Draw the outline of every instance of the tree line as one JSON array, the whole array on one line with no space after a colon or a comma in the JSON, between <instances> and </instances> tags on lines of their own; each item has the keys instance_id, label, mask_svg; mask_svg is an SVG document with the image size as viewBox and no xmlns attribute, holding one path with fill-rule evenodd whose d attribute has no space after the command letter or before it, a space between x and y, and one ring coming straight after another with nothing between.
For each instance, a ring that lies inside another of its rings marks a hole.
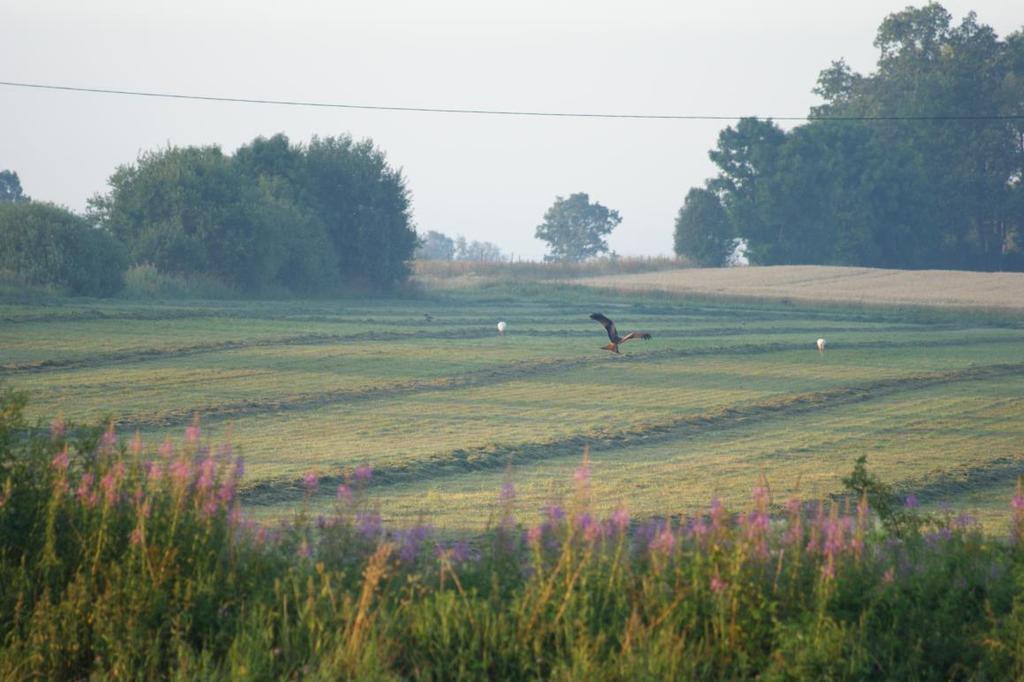
<instances>
[{"instance_id":1,"label":"tree line","mask_svg":"<svg viewBox=\"0 0 1024 682\"><path fill-rule=\"evenodd\" d=\"M353 285L365 289L387 289L404 280L418 240L412 224L410 196L401 172L390 167L383 153L369 140L356 142L349 136L314 138L307 144L293 144L282 134L268 138L258 137L230 155L216 146L174 147L143 153L136 162L118 167L109 180L109 192L92 197L85 217L53 205L24 199L15 173L0 176L0 269L16 273L23 282L67 286L73 293L106 295L120 288L128 264L148 264L171 275L210 275L246 294L285 290L300 294L332 291ZM102 287L63 277L46 278L54 253L63 254L57 259L72 262L82 249L72 243L76 239L92 240L98 258L79 262L79 269L107 271Z\"/></svg>"},{"instance_id":2,"label":"tree line","mask_svg":"<svg viewBox=\"0 0 1024 682\"><path fill-rule=\"evenodd\" d=\"M675 250L705 265L721 265L737 237L746 240L752 261L761 264L828 264L908 268L940 268L982 270L1024 270L1024 31L1001 40L971 12L956 26L943 6L935 3L891 14L880 25L874 45L880 50L876 72L864 76L840 60L821 72L814 91L825 102L810 112L811 121L786 132L770 119L746 118L722 130L710 157L719 172L703 186L689 190L675 224Z\"/></svg>"}]
</instances>

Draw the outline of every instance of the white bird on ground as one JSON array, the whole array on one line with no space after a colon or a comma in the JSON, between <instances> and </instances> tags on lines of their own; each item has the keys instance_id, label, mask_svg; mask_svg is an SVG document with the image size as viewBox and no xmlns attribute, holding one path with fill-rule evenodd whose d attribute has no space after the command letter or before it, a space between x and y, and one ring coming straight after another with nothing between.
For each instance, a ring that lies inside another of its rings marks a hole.
<instances>
[{"instance_id":1,"label":"white bird on ground","mask_svg":"<svg viewBox=\"0 0 1024 682\"><path fill-rule=\"evenodd\" d=\"M826 344L826 340L823 338L818 338L816 343L817 349L819 352L823 353L825 349Z\"/></svg>"},{"instance_id":2,"label":"white bird on ground","mask_svg":"<svg viewBox=\"0 0 1024 682\"><path fill-rule=\"evenodd\" d=\"M505 321L502 320L497 323L497 328L499 335L504 335L507 326Z\"/></svg>"}]
</instances>

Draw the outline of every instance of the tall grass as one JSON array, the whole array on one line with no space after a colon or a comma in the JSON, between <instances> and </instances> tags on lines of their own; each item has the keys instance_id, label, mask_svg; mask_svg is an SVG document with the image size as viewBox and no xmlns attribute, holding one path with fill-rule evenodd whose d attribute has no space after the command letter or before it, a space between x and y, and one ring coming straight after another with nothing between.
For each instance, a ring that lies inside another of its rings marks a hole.
<instances>
[{"instance_id":1,"label":"tall grass","mask_svg":"<svg viewBox=\"0 0 1024 682\"><path fill-rule=\"evenodd\" d=\"M832 502L776 501L764 481L754 488L749 509L734 514L715 501L698 517L631 520L626 508L597 519L588 460L575 471L573 496L547 508L542 523L525 529L518 521L515 482L507 482L499 493L497 522L487 534L465 541L443 540L427 525L387 531L366 496L373 472L364 466L350 471L334 491L335 513L314 518L304 504L287 524L264 528L247 522L234 495L243 469L228 447L211 448L194 424L180 443L147 444L122 440L111 428L75 429L55 420L48 429L25 424L23 396L8 391L0 401L0 670L1 678L400 679L1011 679L1024 675L1024 495L1013 498L1011 539L985 537L968 517L929 518L917 513L913 500L899 500L860 463L847 480L850 499ZM304 478L307 501L325 492L315 472Z\"/></svg>"}]
</instances>

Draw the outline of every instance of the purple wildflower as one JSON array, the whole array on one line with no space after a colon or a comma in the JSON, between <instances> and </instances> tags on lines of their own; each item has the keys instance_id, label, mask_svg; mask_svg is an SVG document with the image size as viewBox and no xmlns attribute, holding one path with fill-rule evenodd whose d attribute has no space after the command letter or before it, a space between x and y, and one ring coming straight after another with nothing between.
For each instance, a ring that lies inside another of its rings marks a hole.
<instances>
[{"instance_id":1,"label":"purple wildflower","mask_svg":"<svg viewBox=\"0 0 1024 682\"><path fill-rule=\"evenodd\" d=\"M353 472L353 476L354 480L363 483L367 482L371 479L373 471L369 465L359 465Z\"/></svg>"},{"instance_id":2,"label":"purple wildflower","mask_svg":"<svg viewBox=\"0 0 1024 682\"><path fill-rule=\"evenodd\" d=\"M380 535L382 528L382 522L379 513L373 512L361 512L356 515L356 523L358 531L364 538L373 539Z\"/></svg>"},{"instance_id":3,"label":"purple wildflower","mask_svg":"<svg viewBox=\"0 0 1024 682\"><path fill-rule=\"evenodd\" d=\"M197 420L191 425L185 428L185 438L188 443L198 443L200 436L200 428Z\"/></svg>"},{"instance_id":4,"label":"purple wildflower","mask_svg":"<svg viewBox=\"0 0 1024 682\"><path fill-rule=\"evenodd\" d=\"M559 524L565 519L566 515L564 508L556 504L552 504L547 507L547 516L552 524Z\"/></svg>"},{"instance_id":5,"label":"purple wildflower","mask_svg":"<svg viewBox=\"0 0 1024 682\"><path fill-rule=\"evenodd\" d=\"M348 485L343 483L338 486L336 494L336 499L350 505L353 499L352 492Z\"/></svg>"},{"instance_id":6,"label":"purple wildflower","mask_svg":"<svg viewBox=\"0 0 1024 682\"><path fill-rule=\"evenodd\" d=\"M201 463L199 468L200 474L197 483L197 491L204 493L212 488L215 476L216 462L212 456L208 455Z\"/></svg>"},{"instance_id":7,"label":"purple wildflower","mask_svg":"<svg viewBox=\"0 0 1024 682\"><path fill-rule=\"evenodd\" d=\"M919 507L919 502L916 496L912 494L906 496L905 501L905 507L913 509Z\"/></svg>"},{"instance_id":8,"label":"purple wildflower","mask_svg":"<svg viewBox=\"0 0 1024 682\"><path fill-rule=\"evenodd\" d=\"M304 475L303 480L304 485L308 494L313 494L317 489L319 482L319 478L315 471L309 471Z\"/></svg>"}]
</instances>

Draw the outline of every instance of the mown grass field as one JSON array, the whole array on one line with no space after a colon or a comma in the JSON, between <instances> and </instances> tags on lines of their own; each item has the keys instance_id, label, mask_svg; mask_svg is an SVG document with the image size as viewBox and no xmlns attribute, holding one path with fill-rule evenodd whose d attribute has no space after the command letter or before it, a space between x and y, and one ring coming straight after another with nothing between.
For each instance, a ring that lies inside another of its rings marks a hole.
<instances>
[{"instance_id":1,"label":"mown grass field","mask_svg":"<svg viewBox=\"0 0 1024 682\"><path fill-rule=\"evenodd\" d=\"M0 306L0 381L30 392L29 415L45 421L57 413L76 423L113 416L122 435L138 431L149 444L180 435L198 413L205 442L233 444L246 458L244 507L259 519L287 515L302 503L322 511L332 506L333 485L321 485L322 495L304 503L302 477L311 470L333 483L358 464L375 468L372 494L386 521L399 525L424 517L445 531L479 530L490 522L503 481L515 483L519 510L525 520L572 487L572 475L586 446L591 450L594 506L604 512L623 504L637 517L697 513L714 496L739 507L763 473L778 503L794 495L811 499L837 492L857 456L867 454L872 470L936 510L945 505L974 512L992 529L1002 529L1016 477L1024 468L1024 315L900 309L682 299L654 293L609 293L578 288L500 287L430 294L418 299L200 303L74 302ZM621 357L602 352L603 330L587 316L601 310L626 330L649 330L654 340L626 344ZM508 335L499 338L494 327L499 318L508 321ZM823 356L813 348L819 335L829 340Z\"/></svg>"}]
</instances>

